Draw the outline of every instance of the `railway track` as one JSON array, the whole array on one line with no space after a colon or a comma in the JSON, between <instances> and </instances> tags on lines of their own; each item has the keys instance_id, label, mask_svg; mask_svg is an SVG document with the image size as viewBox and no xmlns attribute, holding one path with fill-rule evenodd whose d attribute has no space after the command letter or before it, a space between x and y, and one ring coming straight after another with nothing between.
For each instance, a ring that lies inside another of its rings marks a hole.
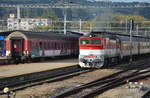
<instances>
[{"instance_id":1,"label":"railway track","mask_svg":"<svg viewBox=\"0 0 150 98\"><path fill-rule=\"evenodd\" d=\"M137 81L141 79L143 79L149 77L150 77L150 63L146 62L142 63L144 64L139 64L136 66L134 66L130 68L128 68L124 70L113 74L99 79L89 83L79 86L69 90L56 95L56 96L53 97L56 98L62 98L66 97L71 98L69 97L78 98L92 98L108 90L119 86L128 83L126 82L127 80L132 81ZM148 68L149 66L149 70Z\"/></svg>"},{"instance_id":2,"label":"railway track","mask_svg":"<svg viewBox=\"0 0 150 98\"><path fill-rule=\"evenodd\" d=\"M140 98L150 98L150 89L145 93L144 93L142 97Z\"/></svg>"},{"instance_id":3,"label":"railway track","mask_svg":"<svg viewBox=\"0 0 150 98\"><path fill-rule=\"evenodd\" d=\"M29 87L39 85L44 83L48 83L55 82L63 80L74 77L75 76L76 76L89 72L93 71L95 70L87 69L83 69L79 68L76 66L72 66L70 67L62 68L50 71L49 70L49 75L47 71L44 76L44 73L42 73L43 75L39 77L34 78L34 77L31 79L24 80L17 82L18 81L7 84L3 85L0 85L0 95L3 95L4 94L2 90L6 87L10 88L11 91L15 91L23 89ZM26 76L27 78L27 75Z\"/></svg>"}]
</instances>

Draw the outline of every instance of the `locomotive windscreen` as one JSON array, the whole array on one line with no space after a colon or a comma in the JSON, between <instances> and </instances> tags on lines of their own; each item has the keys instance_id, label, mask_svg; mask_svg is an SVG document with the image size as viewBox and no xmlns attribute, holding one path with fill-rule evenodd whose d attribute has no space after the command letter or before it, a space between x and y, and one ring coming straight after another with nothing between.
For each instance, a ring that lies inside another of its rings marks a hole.
<instances>
[{"instance_id":1,"label":"locomotive windscreen","mask_svg":"<svg viewBox=\"0 0 150 98\"><path fill-rule=\"evenodd\" d=\"M100 39L80 39L80 44L82 45L86 45L91 44L96 45L101 43Z\"/></svg>"},{"instance_id":2,"label":"locomotive windscreen","mask_svg":"<svg viewBox=\"0 0 150 98\"><path fill-rule=\"evenodd\" d=\"M91 39L91 44L100 44L100 39Z\"/></svg>"},{"instance_id":3,"label":"locomotive windscreen","mask_svg":"<svg viewBox=\"0 0 150 98\"><path fill-rule=\"evenodd\" d=\"M90 44L90 40L88 39L81 39L80 42L80 44L84 45L89 44Z\"/></svg>"}]
</instances>

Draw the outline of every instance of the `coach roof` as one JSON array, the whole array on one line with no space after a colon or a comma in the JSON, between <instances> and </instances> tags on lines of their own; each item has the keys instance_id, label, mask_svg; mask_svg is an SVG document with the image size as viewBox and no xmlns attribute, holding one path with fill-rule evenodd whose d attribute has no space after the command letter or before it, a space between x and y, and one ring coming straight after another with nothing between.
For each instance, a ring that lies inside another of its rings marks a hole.
<instances>
[{"instance_id":1,"label":"coach roof","mask_svg":"<svg viewBox=\"0 0 150 98\"><path fill-rule=\"evenodd\" d=\"M38 32L24 31L17 31L15 32L14 32L9 35L7 35L9 36L5 39L8 40L12 38L22 38L26 40L32 40L30 39L35 40L41 40L46 39L44 40L54 39L58 39L56 40L63 39L72 39L77 37L65 35L61 34L59 34L48 32Z\"/></svg>"}]
</instances>

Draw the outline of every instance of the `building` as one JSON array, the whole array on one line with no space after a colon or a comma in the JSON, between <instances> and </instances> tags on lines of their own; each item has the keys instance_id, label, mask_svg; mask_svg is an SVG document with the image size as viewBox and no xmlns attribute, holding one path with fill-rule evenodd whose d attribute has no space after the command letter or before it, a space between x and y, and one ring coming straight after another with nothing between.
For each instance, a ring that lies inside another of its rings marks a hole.
<instances>
[{"instance_id":1,"label":"building","mask_svg":"<svg viewBox=\"0 0 150 98\"><path fill-rule=\"evenodd\" d=\"M51 24L52 24L52 20L45 18L22 18L18 20L17 17L16 19L14 14L10 14L8 19L7 20L7 26L9 30L18 30L19 29L24 30L28 30L38 26L47 26ZM19 24L20 22L20 26Z\"/></svg>"}]
</instances>

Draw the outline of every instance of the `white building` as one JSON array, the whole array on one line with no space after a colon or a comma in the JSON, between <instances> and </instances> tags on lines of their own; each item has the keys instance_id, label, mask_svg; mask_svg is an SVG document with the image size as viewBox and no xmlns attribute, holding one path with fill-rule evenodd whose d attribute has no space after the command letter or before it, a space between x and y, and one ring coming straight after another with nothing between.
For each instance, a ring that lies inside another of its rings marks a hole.
<instances>
[{"instance_id":1,"label":"white building","mask_svg":"<svg viewBox=\"0 0 150 98\"><path fill-rule=\"evenodd\" d=\"M45 18L22 18L19 20L20 22L20 27L18 23L19 23L17 18L16 19L14 14L10 14L9 18L7 20L7 26L9 30L17 30L18 28L22 30L28 30L33 28L37 26L47 26L51 24L52 24L52 20Z\"/></svg>"}]
</instances>

